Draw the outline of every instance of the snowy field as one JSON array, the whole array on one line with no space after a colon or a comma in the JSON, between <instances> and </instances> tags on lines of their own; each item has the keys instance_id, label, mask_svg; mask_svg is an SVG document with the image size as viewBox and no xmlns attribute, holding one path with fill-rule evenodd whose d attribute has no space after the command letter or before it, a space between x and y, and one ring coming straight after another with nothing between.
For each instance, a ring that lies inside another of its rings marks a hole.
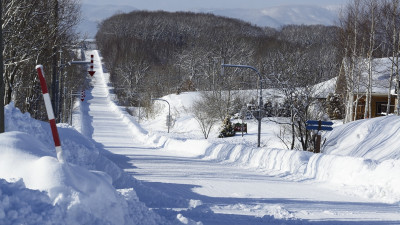
<instances>
[{"instance_id":1,"label":"snowy field","mask_svg":"<svg viewBox=\"0 0 400 225\"><path fill-rule=\"evenodd\" d=\"M222 139L216 138L219 127L215 127L206 141L188 108L199 93L185 93L163 97L171 103L171 112L175 121L168 134L165 122L169 107L159 100L155 103L160 112L153 118L140 123L115 103L115 97L110 93L109 74L103 73L99 53L93 50L86 54L95 54L95 75L92 81L92 89L86 91L85 102L77 102L72 125L58 124L66 163L59 163L56 157L49 124L32 119L29 114L23 114L11 104L6 106L6 133L0 135L0 224L217 224L221 225L230 224L358 224L400 224L400 156L399 141L400 117L390 116L354 122L342 125L338 122L333 131L325 134L326 142L322 154L286 150L277 136L280 130L279 125L267 120L263 121L261 148L257 148L257 122L248 120L248 134Z\"/></svg>"}]
</instances>

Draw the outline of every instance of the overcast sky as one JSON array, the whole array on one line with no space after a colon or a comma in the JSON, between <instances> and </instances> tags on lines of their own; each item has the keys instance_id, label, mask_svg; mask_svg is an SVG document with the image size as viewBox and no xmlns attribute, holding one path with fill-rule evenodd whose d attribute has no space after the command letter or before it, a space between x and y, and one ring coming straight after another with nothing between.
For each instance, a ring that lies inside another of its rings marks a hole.
<instances>
[{"instance_id":1,"label":"overcast sky","mask_svg":"<svg viewBox=\"0 0 400 225\"><path fill-rule=\"evenodd\" d=\"M349 0L111 0L113 1L107 0L80 0L84 3L89 4L114 5L127 5L132 6L140 10L154 10L177 11L188 11L198 9L227 9L238 8L251 9L266 8L274 6L289 5L315 5L322 6L341 5L345 4Z\"/></svg>"}]
</instances>

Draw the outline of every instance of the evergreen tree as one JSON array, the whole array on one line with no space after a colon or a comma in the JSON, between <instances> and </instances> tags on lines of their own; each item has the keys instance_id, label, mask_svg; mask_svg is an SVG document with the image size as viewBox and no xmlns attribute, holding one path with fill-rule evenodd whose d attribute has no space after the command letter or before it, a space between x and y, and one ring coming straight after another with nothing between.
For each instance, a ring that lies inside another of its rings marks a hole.
<instances>
[{"instance_id":1,"label":"evergreen tree","mask_svg":"<svg viewBox=\"0 0 400 225\"><path fill-rule=\"evenodd\" d=\"M224 120L223 125L222 125L220 133L218 137L221 138L227 137L231 137L235 135L235 131L229 116L227 116Z\"/></svg>"},{"instance_id":2,"label":"evergreen tree","mask_svg":"<svg viewBox=\"0 0 400 225\"><path fill-rule=\"evenodd\" d=\"M327 104L326 109L327 113L331 119L343 119L344 117L344 108L342 102L342 100L339 94L329 94L327 98Z\"/></svg>"}]
</instances>

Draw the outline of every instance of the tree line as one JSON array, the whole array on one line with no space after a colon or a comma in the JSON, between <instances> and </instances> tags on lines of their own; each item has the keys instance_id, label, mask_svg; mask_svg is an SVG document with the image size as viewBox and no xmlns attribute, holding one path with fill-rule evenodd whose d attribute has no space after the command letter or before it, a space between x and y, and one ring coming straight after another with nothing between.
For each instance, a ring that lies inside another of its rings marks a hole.
<instances>
[{"instance_id":1,"label":"tree line","mask_svg":"<svg viewBox=\"0 0 400 225\"><path fill-rule=\"evenodd\" d=\"M75 29L80 20L80 6L78 0L35 0L21 1L5 0L1 1L2 13L3 43L4 49L3 53L4 67L3 79L5 88L4 97L4 103L8 105L11 101L24 112L29 112L32 117L39 119L46 120L47 117L42 98L40 85L35 68L36 64L42 64L44 67L46 79L53 101L59 103L53 105L58 121L65 121L69 115L70 103L68 96L64 91L78 90L83 87L84 80L81 69L62 65L76 57L76 49L79 45L79 39Z\"/></svg>"},{"instance_id":2,"label":"tree line","mask_svg":"<svg viewBox=\"0 0 400 225\"><path fill-rule=\"evenodd\" d=\"M144 106L150 102L150 98L185 91L204 91L203 99L208 103L195 105L205 105L209 107L196 107L209 110L204 114L197 110L199 117L207 119L209 124L214 124L216 120L223 121L226 116L237 112L251 100L237 94L237 90L256 90L259 84L257 75L253 71L231 68L222 69L221 64L233 64L252 65L260 70L264 88L274 88L284 95L284 102L277 101L274 96L269 96L262 105L263 110L269 112L269 116L279 116L283 115L291 117L292 131L306 137L301 140L302 149L307 149L312 141L309 132L305 130L305 123L311 116L309 108L318 101L312 95L314 85L322 81L328 80L338 74L340 60L337 53L336 41L337 27L316 25L312 26L300 25L290 25L278 29L258 27L239 20L202 13L180 12L174 13L160 11L154 12L136 11L129 13L115 15L101 22L96 38L97 43L109 71L119 99L124 106ZM202 121L205 132L211 130ZM282 110L274 110L270 108L279 108Z\"/></svg>"}]
</instances>

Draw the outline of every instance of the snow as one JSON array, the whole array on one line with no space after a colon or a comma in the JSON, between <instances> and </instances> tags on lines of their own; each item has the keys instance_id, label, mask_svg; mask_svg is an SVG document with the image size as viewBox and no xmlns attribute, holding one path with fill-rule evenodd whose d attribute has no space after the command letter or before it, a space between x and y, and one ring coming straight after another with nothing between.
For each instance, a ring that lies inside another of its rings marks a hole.
<instances>
[{"instance_id":1,"label":"snow","mask_svg":"<svg viewBox=\"0 0 400 225\"><path fill-rule=\"evenodd\" d=\"M392 66L392 62L391 58L377 58L372 61L372 94L386 96L389 88L389 82ZM360 87L355 87L355 92L359 91L361 93L365 93L367 88L368 78L368 59L361 59L359 63L359 69L361 73L360 80ZM393 95L395 91L395 85L392 85L392 89L391 91Z\"/></svg>"},{"instance_id":2,"label":"snow","mask_svg":"<svg viewBox=\"0 0 400 225\"><path fill-rule=\"evenodd\" d=\"M53 206L53 205L46 193L35 190L26 189L22 179L12 183L7 182L3 179L0 179L0 224L24 224L28 221L32 224L52 224L52 221L56 221L63 222L62 212L59 206Z\"/></svg>"},{"instance_id":3,"label":"snow","mask_svg":"<svg viewBox=\"0 0 400 225\"><path fill-rule=\"evenodd\" d=\"M102 218L105 214L112 222L118 217L124 218L119 215L123 212L122 207L116 204L118 197L113 189L111 185L111 179L103 173L92 173L78 166L59 163L56 158L49 156L40 150L44 147L40 142L35 141L33 137L26 133L16 132L8 132L1 136L0 141L7 144L2 146L2 150L0 153L0 177L10 181L14 179L22 179L27 188L37 190L46 191L52 203L58 205L68 213L63 216L73 223L78 223L77 218L81 217L81 221L89 221L98 218Z\"/></svg>"},{"instance_id":4,"label":"snow","mask_svg":"<svg viewBox=\"0 0 400 225\"><path fill-rule=\"evenodd\" d=\"M396 115L352 122L344 125L335 121L334 130L323 135L326 141L321 154L286 150L277 136L280 130L279 125L268 119L262 120L262 148L257 148L257 121L248 120L248 134L223 139L217 138L218 127L211 132L209 139L205 140L189 110L193 100L199 97L199 93L186 93L163 96L170 104L174 122L169 134L165 122L169 107L162 101L153 102L160 111L155 117L139 123L116 103L109 81L109 74L102 71L101 56L97 51L90 51L85 54L95 54L95 75L91 83L93 88L87 91L85 101L76 103L73 126L58 124L59 131L66 163L57 162L49 124L32 119L29 114L21 112L11 104L6 106L6 133L0 134L0 224L218 224L399 224L400 182L400 153L397 144L400 119ZM274 91L265 91L265 98ZM330 81L323 86L330 86Z\"/></svg>"},{"instance_id":5,"label":"snow","mask_svg":"<svg viewBox=\"0 0 400 225\"><path fill-rule=\"evenodd\" d=\"M6 112L8 118L6 126L8 132L0 135L0 177L10 182L18 181L16 185L10 184L16 192L8 191L2 191L4 200L0 202L0 209L7 210L4 217L0 215L0 219L4 219L4 224L13 221L24 223L31 223L29 218L38 215L45 215L43 224L128 224L141 224L142 221L146 221L150 224L159 224L160 217L150 211L143 204L138 202L135 191L131 189L125 190L123 194L117 191L112 185L112 181L120 178L122 171L116 165L100 154L92 140L86 139L71 127L64 124L60 127L60 134L67 158L67 162L73 162L82 166L75 165L70 163L59 163L56 158L52 141L49 131L45 128L47 123L31 119L28 114L23 114L11 105L7 105ZM39 191L41 197L25 200L30 189ZM17 212L13 207L27 207L34 212ZM135 222L135 217L139 217L138 212L147 218ZM3 181L1 188L10 189L10 185ZM88 169L103 169L103 171L92 171ZM8 203L10 198L16 203ZM37 224L42 224L40 217Z\"/></svg>"}]
</instances>

